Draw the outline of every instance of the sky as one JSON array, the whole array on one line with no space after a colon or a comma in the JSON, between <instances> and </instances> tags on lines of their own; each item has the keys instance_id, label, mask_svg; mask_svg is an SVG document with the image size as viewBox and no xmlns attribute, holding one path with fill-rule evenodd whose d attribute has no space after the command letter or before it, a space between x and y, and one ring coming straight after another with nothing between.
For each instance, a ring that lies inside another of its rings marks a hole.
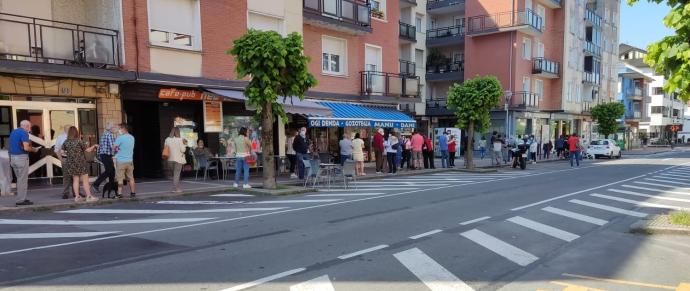
<instances>
[{"instance_id":1,"label":"sky","mask_svg":"<svg viewBox=\"0 0 690 291\"><path fill-rule=\"evenodd\" d=\"M627 4L625 0L622 0L620 20L620 43L626 43L646 50L647 45L651 43L659 40L665 36L673 34L673 31L664 26L662 22L664 17L670 10L669 6L649 3L645 0L640 1L631 7Z\"/></svg>"}]
</instances>

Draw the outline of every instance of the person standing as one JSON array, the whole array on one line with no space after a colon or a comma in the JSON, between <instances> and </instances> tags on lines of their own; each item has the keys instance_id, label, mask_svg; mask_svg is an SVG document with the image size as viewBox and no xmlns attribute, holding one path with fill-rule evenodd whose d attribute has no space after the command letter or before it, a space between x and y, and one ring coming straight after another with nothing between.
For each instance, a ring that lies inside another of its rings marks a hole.
<instances>
[{"instance_id":1,"label":"person standing","mask_svg":"<svg viewBox=\"0 0 690 291\"><path fill-rule=\"evenodd\" d=\"M449 162L449 166L450 168L454 168L455 167L455 163L457 147L457 141L454 135L450 135L448 143Z\"/></svg>"},{"instance_id":2,"label":"person standing","mask_svg":"<svg viewBox=\"0 0 690 291\"><path fill-rule=\"evenodd\" d=\"M72 125L64 125L63 132L58 135L56 139L56 142L54 146L54 151L58 156L62 163L66 163L66 158L65 153L62 149L62 146L67 139L69 130ZM75 196L73 190L72 181L72 175L64 175L64 168L63 170L63 184L62 199L67 199L71 196Z\"/></svg>"},{"instance_id":3,"label":"person standing","mask_svg":"<svg viewBox=\"0 0 690 291\"><path fill-rule=\"evenodd\" d=\"M448 146L448 134L445 130L438 138L438 143L439 149L441 156L441 164L442 168L447 168L450 166L448 161L449 157Z\"/></svg>"},{"instance_id":4,"label":"person standing","mask_svg":"<svg viewBox=\"0 0 690 291\"><path fill-rule=\"evenodd\" d=\"M556 140L555 147L556 145L556 150L557 158L560 159L563 157L563 154L565 146L565 141L563 135L562 135Z\"/></svg>"},{"instance_id":5,"label":"person standing","mask_svg":"<svg viewBox=\"0 0 690 291\"><path fill-rule=\"evenodd\" d=\"M428 137L428 136L424 138L425 152L425 168L426 168L435 169L434 162L434 151L433 142L430 137Z\"/></svg>"},{"instance_id":6,"label":"person standing","mask_svg":"<svg viewBox=\"0 0 690 291\"><path fill-rule=\"evenodd\" d=\"M479 142L480 154L482 161L486 154L486 150L487 142L484 136L482 136Z\"/></svg>"},{"instance_id":7,"label":"person standing","mask_svg":"<svg viewBox=\"0 0 690 291\"><path fill-rule=\"evenodd\" d=\"M349 133L344 133L342 138L339 143L340 151L340 160L341 166L344 166L344 164L348 159L352 159L353 149L352 141L351 141Z\"/></svg>"},{"instance_id":8,"label":"person standing","mask_svg":"<svg viewBox=\"0 0 690 291\"><path fill-rule=\"evenodd\" d=\"M500 167L501 165L500 161L502 156L503 145L501 137L501 135L492 136L493 157L497 167Z\"/></svg>"},{"instance_id":9,"label":"person standing","mask_svg":"<svg viewBox=\"0 0 690 291\"><path fill-rule=\"evenodd\" d=\"M305 173L305 168L303 160L308 156L308 150L309 146L306 137L306 129L307 128L303 127L299 129L299 133L294 139L293 144L293 148L296 153L296 159L298 175L298 179L304 179Z\"/></svg>"},{"instance_id":10,"label":"person standing","mask_svg":"<svg viewBox=\"0 0 690 291\"><path fill-rule=\"evenodd\" d=\"M422 169L423 162L423 148L424 140L422 136L419 132L415 131L411 137L412 157L413 166L411 167L416 170Z\"/></svg>"},{"instance_id":11,"label":"person standing","mask_svg":"<svg viewBox=\"0 0 690 291\"><path fill-rule=\"evenodd\" d=\"M29 162L29 153L34 153L38 152L38 148L32 148L30 139L29 138L29 133L31 129L31 123L27 120L22 120L20 123L20 127L15 129L10 133L9 142L9 149L10 165L16 177L17 199L15 205L18 206L33 205L33 202L27 199Z\"/></svg>"},{"instance_id":12,"label":"person standing","mask_svg":"<svg viewBox=\"0 0 690 291\"><path fill-rule=\"evenodd\" d=\"M411 159L412 153L412 146L411 139L407 136L403 136L402 140L401 141L401 145L403 148L402 158L401 165L401 169L404 168L405 164L407 164L407 169L412 169L412 163Z\"/></svg>"},{"instance_id":13,"label":"person standing","mask_svg":"<svg viewBox=\"0 0 690 291\"><path fill-rule=\"evenodd\" d=\"M364 146L364 141L360 138L360 134L356 133L353 141L352 142L352 149L353 147L352 155L355 162L355 171L357 176L365 176L366 174L364 171L364 152L363 154Z\"/></svg>"},{"instance_id":14,"label":"person standing","mask_svg":"<svg viewBox=\"0 0 690 291\"><path fill-rule=\"evenodd\" d=\"M118 190L114 198L122 198L124 182L126 179L130 188L130 198L136 198L136 186L133 174L134 169L133 158L133 152L135 144L135 138L129 133L130 131L129 125L122 123L119 128L118 135L114 143L116 153L114 159L116 163L116 177L118 184Z\"/></svg>"},{"instance_id":15,"label":"person standing","mask_svg":"<svg viewBox=\"0 0 690 291\"><path fill-rule=\"evenodd\" d=\"M113 123L108 122L105 127L104 131L100 138L97 153L99 159L104 166L104 172L100 174L94 182L93 185L96 193L100 192L100 186L103 181L107 178L109 183L115 183L115 169L113 161L113 150L115 138L114 134L117 132L117 127L112 124ZM64 196L63 194L63 199L67 199Z\"/></svg>"},{"instance_id":16,"label":"person standing","mask_svg":"<svg viewBox=\"0 0 690 291\"><path fill-rule=\"evenodd\" d=\"M575 160L578 168L580 165L580 141L577 135L578 134L572 134L568 140L567 142L569 147L569 155L571 167L573 167L573 160Z\"/></svg>"},{"instance_id":17,"label":"person standing","mask_svg":"<svg viewBox=\"0 0 690 291\"><path fill-rule=\"evenodd\" d=\"M187 141L180 137L180 129L177 127L173 127L170 133L168 138L165 139L164 143L164 147L168 147L168 156L164 156L163 158L166 159L172 171L173 183L173 193L181 193L182 191L180 187L180 175L183 167L186 162L185 155Z\"/></svg>"},{"instance_id":18,"label":"person standing","mask_svg":"<svg viewBox=\"0 0 690 291\"><path fill-rule=\"evenodd\" d=\"M537 160L537 153L539 145L539 144L535 138L533 136L530 140L530 142L531 142L529 146L530 158L532 160L532 164L536 164Z\"/></svg>"},{"instance_id":19,"label":"person standing","mask_svg":"<svg viewBox=\"0 0 690 291\"><path fill-rule=\"evenodd\" d=\"M252 144L247 135L247 128L242 127L239 131L238 136L233 139L236 152L236 164L235 181L233 185L235 188L239 187L239 181L241 171L243 174L243 189L251 188L249 181L249 166L247 160L251 155Z\"/></svg>"},{"instance_id":20,"label":"person standing","mask_svg":"<svg viewBox=\"0 0 690 291\"><path fill-rule=\"evenodd\" d=\"M81 180L84 191L86 195L86 201L97 201L98 199L92 195L90 186L89 185L87 164L86 163L85 152L91 152L99 146L96 143L88 148L84 141L80 139L77 127L71 126L68 131L68 135L67 139L62 145L61 150L64 152L66 157L63 166L64 175L68 175L72 177L73 184L72 185L75 196L74 201L79 202L83 201L79 192L79 182Z\"/></svg>"},{"instance_id":21,"label":"person standing","mask_svg":"<svg viewBox=\"0 0 690 291\"><path fill-rule=\"evenodd\" d=\"M552 142L549 140L548 142L543 144L543 159L547 160L550 159L550 153L552 149Z\"/></svg>"},{"instance_id":22,"label":"person standing","mask_svg":"<svg viewBox=\"0 0 690 291\"><path fill-rule=\"evenodd\" d=\"M383 137L384 132L383 128L379 128L373 138L373 147L375 155L376 170L376 174L382 174L384 166L384 162L383 158L385 150L384 145L384 135Z\"/></svg>"},{"instance_id":23,"label":"person standing","mask_svg":"<svg viewBox=\"0 0 690 291\"><path fill-rule=\"evenodd\" d=\"M295 170L296 162L297 162L296 157L296 153L293 147L294 140L298 133L296 130L292 135L287 138L286 143L286 154L290 163L289 170L290 174L290 178L294 179L298 177L296 174Z\"/></svg>"},{"instance_id":24,"label":"person standing","mask_svg":"<svg viewBox=\"0 0 690 291\"><path fill-rule=\"evenodd\" d=\"M396 174L397 172L396 158L397 152L399 145L399 141L397 137L391 132L385 142L385 146L388 163L388 174Z\"/></svg>"}]
</instances>

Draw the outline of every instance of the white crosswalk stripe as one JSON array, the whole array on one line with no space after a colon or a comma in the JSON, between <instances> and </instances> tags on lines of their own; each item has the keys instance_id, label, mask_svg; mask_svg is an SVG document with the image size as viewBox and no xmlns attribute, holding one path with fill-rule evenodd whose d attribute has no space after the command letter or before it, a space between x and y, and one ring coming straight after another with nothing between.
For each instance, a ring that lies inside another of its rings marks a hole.
<instances>
[{"instance_id":1,"label":"white crosswalk stripe","mask_svg":"<svg viewBox=\"0 0 690 291\"><path fill-rule=\"evenodd\" d=\"M432 291L473 291L474 289L469 286L431 258L417 248L413 248L405 251L394 254L394 257L419 279L423 283Z\"/></svg>"},{"instance_id":2,"label":"white crosswalk stripe","mask_svg":"<svg viewBox=\"0 0 690 291\"><path fill-rule=\"evenodd\" d=\"M96 214L176 214L199 213L213 213L236 212L247 212L270 211L285 209L285 207L276 207L274 208L236 208L214 209L188 210L180 210L140 209L80 209L61 211L57 211L61 213Z\"/></svg>"},{"instance_id":3,"label":"white crosswalk stripe","mask_svg":"<svg viewBox=\"0 0 690 291\"><path fill-rule=\"evenodd\" d=\"M290 286L290 291L335 291L334 287L330 280L328 275L324 275L302 283Z\"/></svg>"},{"instance_id":4,"label":"white crosswalk stripe","mask_svg":"<svg viewBox=\"0 0 690 291\"><path fill-rule=\"evenodd\" d=\"M202 201L198 200L161 200L163 201L158 201L154 202L155 204L174 205L225 205L240 204L244 202L239 201L224 201L206 200Z\"/></svg>"},{"instance_id":5,"label":"white crosswalk stripe","mask_svg":"<svg viewBox=\"0 0 690 291\"><path fill-rule=\"evenodd\" d=\"M335 193L319 194L315 194L307 195L307 197L339 197L358 196L373 196L385 194L386 193L380 192L376 193L372 192L373 193Z\"/></svg>"},{"instance_id":6,"label":"white crosswalk stripe","mask_svg":"<svg viewBox=\"0 0 690 291\"><path fill-rule=\"evenodd\" d=\"M570 242L580 237L575 234L544 224L531 220L518 216L510 218L506 220L522 226L553 237L569 242Z\"/></svg>"},{"instance_id":7,"label":"white crosswalk stripe","mask_svg":"<svg viewBox=\"0 0 690 291\"><path fill-rule=\"evenodd\" d=\"M0 239L36 239L59 238L81 238L88 237L101 236L110 234L119 233L119 231L112 232L78 232L56 233L20 233L0 234Z\"/></svg>"},{"instance_id":8,"label":"white crosswalk stripe","mask_svg":"<svg viewBox=\"0 0 690 291\"><path fill-rule=\"evenodd\" d=\"M671 180L676 181L688 181L688 178L683 178L675 177L670 177L665 174L659 174L661 175L654 176L654 178L663 179Z\"/></svg>"},{"instance_id":9,"label":"white crosswalk stripe","mask_svg":"<svg viewBox=\"0 0 690 291\"><path fill-rule=\"evenodd\" d=\"M589 196L616 201L627 203L635 205L639 207L658 208L678 210L688 210L688 208L681 207L670 205L661 204L644 202L640 201L611 196L600 194L594 193Z\"/></svg>"},{"instance_id":10,"label":"white crosswalk stripe","mask_svg":"<svg viewBox=\"0 0 690 291\"><path fill-rule=\"evenodd\" d=\"M302 272L306 270L305 268L297 268L299 269L294 269L283 272L265 277L246 283L242 284L232 287L221 290L222 291L236 291L248 289L264 283L268 282L293 275Z\"/></svg>"},{"instance_id":11,"label":"white crosswalk stripe","mask_svg":"<svg viewBox=\"0 0 690 291\"><path fill-rule=\"evenodd\" d=\"M638 181L636 181L633 183L640 184L654 186L670 188L689 189L690 189L690 188L683 187L671 185L655 183Z\"/></svg>"},{"instance_id":12,"label":"white crosswalk stripe","mask_svg":"<svg viewBox=\"0 0 690 291\"><path fill-rule=\"evenodd\" d=\"M645 213L634 211L619 208L601 204L584 201L576 199L573 199L568 202L598 209L616 213L621 214L642 218L648 215Z\"/></svg>"},{"instance_id":13,"label":"white crosswalk stripe","mask_svg":"<svg viewBox=\"0 0 690 291\"><path fill-rule=\"evenodd\" d=\"M0 225L6 224L7 225L101 225L124 224L134 224L157 223L173 223L196 222L216 219L214 218L177 218L175 219L146 219L124 220L31 220L9 219L0 219Z\"/></svg>"},{"instance_id":14,"label":"white crosswalk stripe","mask_svg":"<svg viewBox=\"0 0 690 291\"><path fill-rule=\"evenodd\" d=\"M668 190L650 188L637 186L631 185L621 185L621 187L629 188L634 189L650 191L655 192L659 192L672 194L681 195L690 195L690 192L666 191Z\"/></svg>"},{"instance_id":15,"label":"white crosswalk stripe","mask_svg":"<svg viewBox=\"0 0 690 291\"><path fill-rule=\"evenodd\" d=\"M672 177L682 178L686 178L689 176L684 174L683 175L670 173L661 173L660 175Z\"/></svg>"},{"instance_id":16,"label":"white crosswalk stripe","mask_svg":"<svg viewBox=\"0 0 690 291\"><path fill-rule=\"evenodd\" d=\"M246 194L234 193L231 193L227 194L218 194L210 195L213 197L254 197L254 195Z\"/></svg>"},{"instance_id":17,"label":"white crosswalk stripe","mask_svg":"<svg viewBox=\"0 0 690 291\"><path fill-rule=\"evenodd\" d=\"M661 182L665 183L681 185L690 186L690 183L679 182L675 181L666 180L662 179L646 178L645 179L645 180Z\"/></svg>"},{"instance_id":18,"label":"white crosswalk stripe","mask_svg":"<svg viewBox=\"0 0 690 291\"><path fill-rule=\"evenodd\" d=\"M669 197L662 196L656 195L650 195L637 192L624 190L614 189L607 189L607 191L618 193L625 194L642 197L664 200L683 202L690 202L690 199L685 199Z\"/></svg>"},{"instance_id":19,"label":"white crosswalk stripe","mask_svg":"<svg viewBox=\"0 0 690 291\"><path fill-rule=\"evenodd\" d=\"M566 217L585 222L601 226L609 222L608 221L601 219L565 210L549 206L541 209L548 212Z\"/></svg>"},{"instance_id":20,"label":"white crosswalk stripe","mask_svg":"<svg viewBox=\"0 0 690 291\"><path fill-rule=\"evenodd\" d=\"M244 204L268 204L297 203L324 203L340 201L343 199L309 199L307 200L275 200L261 201L246 203Z\"/></svg>"},{"instance_id":21,"label":"white crosswalk stripe","mask_svg":"<svg viewBox=\"0 0 690 291\"><path fill-rule=\"evenodd\" d=\"M538 258L530 253L518 248L490 235L476 229L474 229L461 233L462 236L470 240L519 265L524 267L538 260Z\"/></svg>"}]
</instances>

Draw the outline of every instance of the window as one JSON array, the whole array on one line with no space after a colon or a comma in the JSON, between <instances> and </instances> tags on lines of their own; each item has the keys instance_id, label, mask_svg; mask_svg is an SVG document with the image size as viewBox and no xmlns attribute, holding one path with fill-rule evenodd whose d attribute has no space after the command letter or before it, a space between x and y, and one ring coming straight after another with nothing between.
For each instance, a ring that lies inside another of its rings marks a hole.
<instances>
[{"instance_id":1,"label":"window","mask_svg":"<svg viewBox=\"0 0 690 291\"><path fill-rule=\"evenodd\" d=\"M567 81L566 90L566 101L570 102L571 100L572 102L572 83L571 81Z\"/></svg>"},{"instance_id":2,"label":"window","mask_svg":"<svg viewBox=\"0 0 690 291\"><path fill-rule=\"evenodd\" d=\"M581 84L577 84L576 87L576 94L575 92L576 103L578 103L582 102L582 86Z\"/></svg>"},{"instance_id":3,"label":"window","mask_svg":"<svg viewBox=\"0 0 690 291\"><path fill-rule=\"evenodd\" d=\"M535 79L535 85L534 83L535 92L538 96L540 101L543 100L543 81L538 79Z\"/></svg>"},{"instance_id":4,"label":"window","mask_svg":"<svg viewBox=\"0 0 690 291\"><path fill-rule=\"evenodd\" d=\"M523 59L528 60L532 59L531 58L532 49L531 46L531 39L529 38L523 38L522 49L522 53Z\"/></svg>"},{"instance_id":5,"label":"window","mask_svg":"<svg viewBox=\"0 0 690 291\"><path fill-rule=\"evenodd\" d=\"M544 43L537 41L536 44L535 57L539 58L543 58L545 53L545 50Z\"/></svg>"},{"instance_id":6,"label":"window","mask_svg":"<svg viewBox=\"0 0 690 291\"><path fill-rule=\"evenodd\" d=\"M322 38L322 72L327 74L346 75L345 65L343 64L347 64L346 55L346 41L342 39L324 36Z\"/></svg>"},{"instance_id":7,"label":"window","mask_svg":"<svg viewBox=\"0 0 690 291\"><path fill-rule=\"evenodd\" d=\"M423 32L423 28L422 26L423 20L422 16L418 15L415 18L415 23L416 31L419 33Z\"/></svg>"},{"instance_id":8,"label":"window","mask_svg":"<svg viewBox=\"0 0 690 291\"><path fill-rule=\"evenodd\" d=\"M663 89L662 87L653 87L652 90L653 91L652 94L655 95L662 95L664 94Z\"/></svg>"},{"instance_id":9,"label":"window","mask_svg":"<svg viewBox=\"0 0 690 291\"><path fill-rule=\"evenodd\" d=\"M275 31L281 34L285 34L283 27L283 22L284 23L283 19L253 12L249 12L248 17L248 22L247 27L250 29L254 29L264 31Z\"/></svg>"},{"instance_id":10,"label":"window","mask_svg":"<svg viewBox=\"0 0 690 291\"><path fill-rule=\"evenodd\" d=\"M540 5L537 5L537 7L536 14L541 17L542 21L542 28L541 26L542 30L546 25L545 10L544 6Z\"/></svg>"},{"instance_id":11,"label":"window","mask_svg":"<svg viewBox=\"0 0 690 291\"><path fill-rule=\"evenodd\" d=\"M149 40L151 44L188 49L200 49L200 29L199 2L195 0L148 0L149 26Z\"/></svg>"},{"instance_id":12,"label":"window","mask_svg":"<svg viewBox=\"0 0 690 291\"><path fill-rule=\"evenodd\" d=\"M525 92L531 92L530 87L530 85L531 81L529 77L523 77L522 90Z\"/></svg>"},{"instance_id":13,"label":"window","mask_svg":"<svg viewBox=\"0 0 690 291\"><path fill-rule=\"evenodd\" d=\"M377 17L376 13L372 13L372 16L375 18L385 19L386 17L385 13L386 11L386 0L371 0L370 3L372 12L377 11L381 12L381 17ZM344 2L343 5L345 4Z\"/></svg>"},{"instance_id":14,"label":"window","mask_svg":"<svg viewBox=\"0 0 690 291\"><path fill-rule=\"evenodd\" d=\"M664 107L662 106L652 106L651 109L651 113L654 114L662 114L664 111Z\"/></svg>"}]
</instances>

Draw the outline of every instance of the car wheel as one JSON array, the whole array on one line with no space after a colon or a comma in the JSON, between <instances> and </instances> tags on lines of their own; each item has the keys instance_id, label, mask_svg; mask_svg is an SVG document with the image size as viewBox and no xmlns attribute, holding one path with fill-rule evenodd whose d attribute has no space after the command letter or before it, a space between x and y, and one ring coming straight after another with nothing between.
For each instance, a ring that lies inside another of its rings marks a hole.
<instances>
[{"instance_id":1,"label":"car wheel","mask_svg":"<svg viewBox=\"0 0 690 291\"><path fill-rule=\"evenodd\" d=\"M613 159L613 152L610 152L608 156L609 159Z\"/></svg>"},{"instance_id":2,"label":"car wheel","mask_svg":"<svg viewBox=\"0 0 690 291\"><path fill-rule=\"evenodd\" d=\"M622 151L619 151L618 156L617 154L617 159L621 159L622 155Z\"/></svg>"}]
</instances>

